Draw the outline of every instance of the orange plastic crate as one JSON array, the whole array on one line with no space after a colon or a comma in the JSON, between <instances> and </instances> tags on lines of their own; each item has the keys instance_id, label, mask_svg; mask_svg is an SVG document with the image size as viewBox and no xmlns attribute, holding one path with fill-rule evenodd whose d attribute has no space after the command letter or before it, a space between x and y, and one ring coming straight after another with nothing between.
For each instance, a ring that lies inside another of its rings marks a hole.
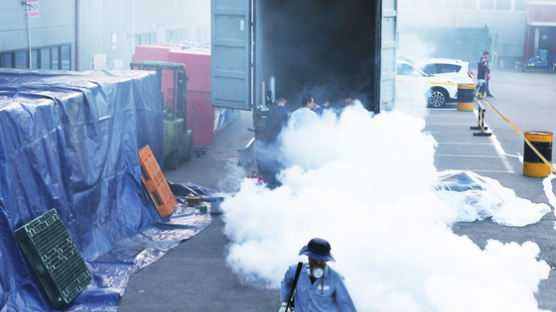
<instances>
[{"instance_id":1,"label":"orange plastic crate","mask_svg":"<svg viewBox=\"0 0 556 312\"><path fill-rule=\"evenodd\" d=\"M172 215L174 209L176 204L176 201L167 183L165 187L158 188L148 192L152 200L155 205L158 212L161 217L166 217Z\"/></svg>"},{"instance_id":2,"label":"orange plastic crate","mask_svg":"<svg viewBox=\"0 0 556 312\"><path fill-rule=\"evenodd\" d=\"M142 176L148 180L153 179L158 175L162 173L161 169L149 146L148 145L140 149L139 153L139 157L141 169Z\"/></svg>"},{"instance_id":3,"label":"orange plastic crate","mask_svg":"<svg viewBox=\"0 0 556 312\"><path fill-rule=\"evenodd\" d=\"M161 217L166 217L172 214L176 204L176 200L152 152L149 146L145 146L139 150L139 154L141 171L141 178L158 212Z\"/></svg>"},{"instance_id":4,"label":"orange plastic crate","mask_svg":"<svg viewBox=\"0 0 556 312\"><path fill-rule=\"evenodd\" d=\"M159 174L152 179L141 178L145 186L149 192L153 191L158 188L161 188L164 183L168 184L163 174Z\"/></svg>"}]
</instances>

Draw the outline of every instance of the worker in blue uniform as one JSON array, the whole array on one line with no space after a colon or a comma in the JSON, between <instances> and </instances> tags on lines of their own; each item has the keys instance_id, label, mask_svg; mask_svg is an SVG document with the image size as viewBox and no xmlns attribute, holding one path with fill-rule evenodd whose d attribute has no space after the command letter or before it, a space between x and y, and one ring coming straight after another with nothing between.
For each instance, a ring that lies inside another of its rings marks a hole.
<instances>
[{"instance_id":1,"label":"worker in blue uniform","mask_svg":"<svg viewBox=\"0 0 556 312\"><path fill-rule=\"evenodd\" d=\"M330 245L326 240L319 238L313 238L300 250L299 255L308 255L308 263L303 264L304 268L299 276L295 290L294 301L295 312L349 312L356 311L355 307L346 287L345 288L343 276L327 265L327 261L335 261L330 251L331 249ZM289 293L292 289L296 271L296 264L289 267L281 283L281 287L280 298L283 304L278 312L285 312Z\"/></svg>"},{"instance_id":2,"label":"worker in blue uniform","mask_svg":"<svg viewBox=\"0 0 556 312\"><path fill-rule=\"evenodd\" d=\"M271 113L272 119L271 117L272 123L272 130L273 134L272 135L273 139L276 139L282 130L287 124L289 116L289 113L286 107L286 99L282 98L276 99L276 106L271 110L272 114Z\"/></svg>"}]
</instances>

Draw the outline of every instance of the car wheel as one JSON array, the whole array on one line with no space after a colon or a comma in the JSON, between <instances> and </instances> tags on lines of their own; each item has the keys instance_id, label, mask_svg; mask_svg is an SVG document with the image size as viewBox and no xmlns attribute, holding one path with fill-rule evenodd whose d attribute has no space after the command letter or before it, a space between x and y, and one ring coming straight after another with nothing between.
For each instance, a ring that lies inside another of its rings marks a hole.
<instances>
[{"instance_id":1,"label":"car wheel","mask_svg":"<svg viewBox=\"0 0 556 312\"><path fill-rule=\"evenodd\" d=\"M428 106L434 108L438 108L443 106L447 103L448 95L446 91L439 89L433 89L430 91L431 93L428 99Z\"/></svg>"}]
</instances>

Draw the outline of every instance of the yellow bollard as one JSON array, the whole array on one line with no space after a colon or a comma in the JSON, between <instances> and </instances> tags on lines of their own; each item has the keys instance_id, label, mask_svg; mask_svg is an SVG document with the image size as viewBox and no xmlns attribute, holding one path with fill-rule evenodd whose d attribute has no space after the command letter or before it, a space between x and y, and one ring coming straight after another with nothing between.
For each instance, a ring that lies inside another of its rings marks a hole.
<instances>
[{"instance_id":1,"label":"yellow bollard","mask_svg":"<svg viewBox=\"0 0 556 312\"><path fill-rule=\"evenodd\" d=\"M551 172L551 168L541 160L541 158L524 142L524 149L523 175L533 177L547 177ZM531 131L529 132L525 132L525 138L550 162L552 159L552 149L553 133L541 131Z\"/></svg>"},{"instance_id":2,"label":"yellow bollard","mask_svg":"<svg viewBox=\"0 0 556 312\"><path fill-rule=\"evenodd\" d=\"M460 111L473 111L474 107L474 102L475 88L474 84L458 84L457 106L457 110Z\"/></svg>"}]
</instances>

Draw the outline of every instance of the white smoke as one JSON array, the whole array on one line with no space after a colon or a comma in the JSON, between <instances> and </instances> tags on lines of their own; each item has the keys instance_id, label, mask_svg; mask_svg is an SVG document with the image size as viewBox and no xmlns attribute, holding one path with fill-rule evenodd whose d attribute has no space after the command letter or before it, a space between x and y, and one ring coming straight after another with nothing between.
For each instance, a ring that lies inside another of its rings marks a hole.
<instances>
[{"instance_id":1,"label":"white smoke","mask_svg":"<svg viewBox=\"0 0 556 312\"><path fill-rule=\"evenodd\" d=\"M424 41L415 34L401 33L399 39L398 55L403 58L408 59L414 62L430 57L435 54L436 48L434 44L428 41Z\"/></svg>"},{"instance_id":2,"label":"white smoke","mask_svg":"<svg viewBox=\"0 0 556 312\"><path fill-rule=\"evenodd\" d=\"M239 191L241 181L248 176L248 175L244 167L239 166L231 161L226 164L225 171L226 173L223 178L218 181L217 187L219 191L227 193L235 192Z\"/></svg>"},{"instance_id":3,"label":"white smoke","mask_svg":"<svg viewBox=\"0 0 556 312\"><path fill-rule=\"evenodd\" d=\"M382 113L372 118L362 107L348 107L339 120L332 114L325 114L318 122L294 129L288 127L282 134L285 169L280 176L282 187L270 190L249 180L243 180L239 193L223 202L225 232L231 240L228 263L246 281L277 288L287 267L300 259L296 252L313 237L321 237L330 241L337 262L330 265L345 276L346 284L359 311L467 311L539 311L534 295L540 280L547 278L550 269L546 263L536 259L539 249L535 243L506 244L490 240L483 251L467 237L454 234L449 227L458 217L458 212L440 199L434 188L438 174L433 164L436 143L430 135L423 133L424 121L399 112Z\"/></svg>"},{"instance_id":4,"label":"white smoke","mask_svg":"<svg viewBox=\"0 0 556 312\"><path fill-rule=\"evenodd\" d=\"M406 112L412 115L424 118L427 114L427 101L430 94L430 86L427 82L424 77L414 76L404 76L408 74L398 72L396 77L395 102L396 110ZM414 67L416 62L431 57L436 49L432 43L423 41L415 35L400 34L397 58L397 66L399 62L406 62Z\"/></svg>"}]
</instances>

